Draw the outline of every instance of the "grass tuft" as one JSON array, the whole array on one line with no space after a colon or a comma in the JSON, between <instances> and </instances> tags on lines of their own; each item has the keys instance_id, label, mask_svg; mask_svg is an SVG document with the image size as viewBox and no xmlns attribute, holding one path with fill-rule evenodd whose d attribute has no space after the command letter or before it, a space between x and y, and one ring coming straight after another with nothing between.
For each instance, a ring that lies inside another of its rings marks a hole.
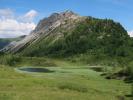
<instances>
[{"instance_id":1,"label":"grass tuft","mask_svg":"<svg viewBox=\"0 0 133 100\"><path fill-rule=\"evenodd\" d=\"M86 86L76 83L65 82L67 83L62 83L59 85L59 89L61 89L65 90L66 89L80 92L88 92L88 90Z\"/></svg>"}]
</instances>

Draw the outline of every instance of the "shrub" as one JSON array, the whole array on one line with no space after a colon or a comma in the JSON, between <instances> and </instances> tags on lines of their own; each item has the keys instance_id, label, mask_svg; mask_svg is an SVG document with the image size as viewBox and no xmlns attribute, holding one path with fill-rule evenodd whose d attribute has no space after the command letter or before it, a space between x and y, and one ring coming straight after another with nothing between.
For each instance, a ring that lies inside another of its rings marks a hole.
<instances>
[{"instance_id":1,"label":"shrub","mask_svg":"<svg viewBox=\"0 0 133 100\"><path fill-rule=\"evenodd\" d=\"M21 61L21 57L17 56L18 55L5 54L3 55L1 55L0 58L0 64L5 65L13 66L17 64L17 63Z\"/></svg>"},{"instance_id":2,"label":"shrub","mask_svg":"<svg viewBox=\"0 0 133 100\"><path fill-rule=\"evenodd\" d=\"M127 68L126 66L126 72L129 76L129 79L132 80L133 80L133 62L131 62L128 66Z\"/></svg>"},{"instance_id":3,"label":"shrub","mask_svg":"<svg viewBox=\"0 0 133 100\"><path fill-rule=\"evenodd\" d=\"M133 85L132 83L131 90L131 94L133 98Z\"/></svg>"}]
</instances>

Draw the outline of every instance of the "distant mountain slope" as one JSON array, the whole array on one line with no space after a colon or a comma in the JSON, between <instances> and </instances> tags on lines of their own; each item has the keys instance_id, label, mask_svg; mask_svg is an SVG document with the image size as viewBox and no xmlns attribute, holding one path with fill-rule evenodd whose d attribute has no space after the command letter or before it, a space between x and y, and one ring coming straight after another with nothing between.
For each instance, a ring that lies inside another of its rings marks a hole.
<instances>
[{"instance_id":1,"label":"distant mountain slope","mask_svg":"<svg viewBox=\"0 0 133 100\"><path fill-rule=\"evenodd\" d=\"M2 48L10 43L10 40L0 39L0 49L2 49Z\"/></svg>"},{"instance_id":2,"label":"distant mountain slope","mask_svg":"<svg viewBox=\"0 0 133 100\"><path fill-rule=\"evenodd\" d=\"M59 13L55 13L51 15L51 16L40 21L39 23L33 32L21 41L12 45L8 48L7 46L5 50L5 51L12 52L12 53L21 52L21 54L29 56L43 56L47 55L62 56L66 56L84 53L88 52L90 54L96 54L100 53L105 54L111 56L124 56L128 55L128 54L127 50L131 47L129 45L130 38L128 35L126 30L122 27L120 23L114 22L113 20L103 19L96 19L98 18L80 16L76 14L71 11L65 11L67 12Z\"/></svg>"},{"instance_id":3,"label":"distant mountain slope","mask_svg":"<svg viewBox=\"0 0 133 100\"><path fill-rule=\"evenodd\" d=\"M13 41L19 41L23 39L23 38L27 36L25 35L22 36L14 38L0 38L0 49L1 49L12 42Z\"/></svg>"}]
</instances>

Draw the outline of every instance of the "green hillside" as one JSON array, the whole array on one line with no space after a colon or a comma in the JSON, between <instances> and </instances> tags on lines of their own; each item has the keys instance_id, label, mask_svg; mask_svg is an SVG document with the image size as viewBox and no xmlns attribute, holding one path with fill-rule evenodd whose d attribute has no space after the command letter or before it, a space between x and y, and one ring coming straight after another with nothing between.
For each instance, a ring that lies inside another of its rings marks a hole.
<instances>
[{"instance_id":1,"label":"green hillside","mask_svg":"<svg viewBox=\"0 0 133 100\"><path fill-rule=\"evenodd\" d=\"M90 17L88 17L88 18L79 22L75 24L75 27L71 29L72 30L63 27L63 25L55 29L50 35L39 40L25 48L22 52L23 55L34 56L47 56L45 55L52 56L70 56L83 53L87 53L86 52L92 55L95 55L101 53L108 56L129 56L132 50L131 46L131 40L126 31L120 24L121 23L114 22L113 20L103 19L98 19ZM60 36L54 33L60 33L58 32L62 32L62 35Z\"/></svg>"}]
</instances>

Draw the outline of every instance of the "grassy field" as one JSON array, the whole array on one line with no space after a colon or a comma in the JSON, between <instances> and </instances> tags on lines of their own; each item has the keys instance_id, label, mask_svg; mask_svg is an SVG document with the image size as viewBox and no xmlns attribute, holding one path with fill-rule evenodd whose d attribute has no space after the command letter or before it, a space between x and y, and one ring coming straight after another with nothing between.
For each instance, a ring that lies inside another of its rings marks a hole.
<instances>
[{"instance_id":1,"label":"grassy field","mask_svg":"<svg viewBox=\"0 0 133 100\"><path fill-rule=\"evenodd\" d=\"M38 59L29 58L25 58L22 63L17 66L22 66L27 67L33 65L35 65L31 67L40 67L38 66L44 67L54 72L46 73L40 73L24 72L16 70L14 69L16 68L1 65L0 68L0 100L131 100L131 98L126 96L126 95L130 95L130 88L131 88L130 84L126 84L121 80L108 80L101 76L99 75L102 73L91 70L88 65L86 65L70 63L66 61L61 61L56 59L52 60L53 59L47 59L39 58L37 63L33 60L37 60Z\"/></svg>"}]
</instances>

